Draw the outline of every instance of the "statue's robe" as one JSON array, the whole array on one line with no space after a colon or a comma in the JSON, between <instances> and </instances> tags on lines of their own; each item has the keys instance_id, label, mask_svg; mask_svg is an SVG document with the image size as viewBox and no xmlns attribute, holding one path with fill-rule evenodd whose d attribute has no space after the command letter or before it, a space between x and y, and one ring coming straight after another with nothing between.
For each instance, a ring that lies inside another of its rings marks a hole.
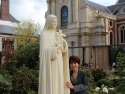
<instances>
[{"instance_id":1,"label":"statue's robe","mask_svg":"<svg viewBox=\"0 0 125 94\"><path fill-rule=\"evenodd\" d=\"M55 37L56 37L55 35L56 33L52 31L52 32L46 30L48 29L46 29L41 33L40 38L40 63L39 80L39 89L38 94L69 94L70 92L71 91L67 88L66 83L70 81L69 72L69 65L68 61L69 63L68 56L68 48L67 43L63 38L62 49L57 49L55 45L52 45L56 42ZM58 45L58 42L57 43Z\"/></svg>"}]
</instances>

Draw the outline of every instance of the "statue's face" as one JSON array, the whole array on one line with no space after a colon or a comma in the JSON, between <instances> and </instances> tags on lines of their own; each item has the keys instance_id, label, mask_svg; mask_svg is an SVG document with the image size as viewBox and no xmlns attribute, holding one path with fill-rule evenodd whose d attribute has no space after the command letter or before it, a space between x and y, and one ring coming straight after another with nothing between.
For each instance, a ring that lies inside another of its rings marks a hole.
<instances>
[{"instance_id":1,"label":"statue's face","mask_svg":"<svg viewBox=\"0 0 125 94\"><path fill-rule=\"evenodd\" d=\"M51 29L56 29L57 25L57 20L58 19L54 18L50 26L48 27Z\"/></svg>"},{"instance_id":2,"label":"statue's face","mask_svg":"<svg viewBox=\"0 0 125 94\"><path fill-rule=\"evenodd\" d=\"M55 17L52 22L51 26L54 30L57 26L57 19Z\"/></svg>"}]
</instances>

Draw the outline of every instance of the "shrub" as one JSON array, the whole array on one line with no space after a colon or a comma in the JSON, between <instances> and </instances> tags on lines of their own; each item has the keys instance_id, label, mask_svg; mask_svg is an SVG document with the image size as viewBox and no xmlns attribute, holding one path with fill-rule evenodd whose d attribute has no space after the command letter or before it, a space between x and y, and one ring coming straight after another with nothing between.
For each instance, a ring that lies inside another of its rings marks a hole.
<instances>
[{"instance_id":1,"label":"shrub","mask_svg":"<svg viewBox=\"0 0 125 94\"><path fill-rule=\"evenodd\" d=\"M31 43L25 46L23 46L17 49L17 56L15 60L13 59L9 60L9 61L5 66L1 66L0 69L0 93L3 94L37 94L38 92L38 85L39 69L39 43L37 42L33 43ZM10 84L11 83L13 84Z\"/></svg>"},{"instance_id":2,"label":"shrub","mask_svg":"<svg viewBox=\"0 0 125 94\"><path fill-rule=\"evenodd\" d=\"M10 94L10 93L12 89L12 84L11 80L12 82L12 77L10 75L6 74L4 75L0 75L0 93L3 94Z\"/></svg>"},{"instance_id":3,"label":"shrub","mask_svg":"<svg viewBox=\"0 0 125 94\"><path fill-rule=\"evenodd\" d=\"M110 84L108 80L104 79L101 79L97 82L97 86L100 87L102 86L103 83L104 85L110 87Z\"/></svg>"},{"instance_id":4,"label":"shrub","mask_svg":"<svg viewBox=\"0 0 125 94\"><path fill-rule=\"evenodd\" d=\"M95 87L96 83L95 85L94 78L91 72L91 68L83 68L85 69L81 68L85 71L86 71L88 79L88 94L94 93L93 92L93 87Z\"/></svg>"},{"instance_id":5,"label":"shrub","mask_svg":"<svg viewBox=\"0 0 125 94\"><path fill-rule=\"evenodd\" d=\"M13 89L12 90L12 94L28 94L27 91L28 93L30 89L33 93L33 91L36 92L38 91L38 79L39 71L37 70L29 70L28 67L22 66L24 67L20 67L20 68L16 70L15 75L13 75L13 79L12 83Z\"/></svg>"},{"instance_id":6,"label":"shrub","mask_svg":"<svg viewBox=\"0 0 125 94\"><path fill-rule=\"evenodd\" d=\"M111 85L114 87L118 86L119 82L119 79L114 79L112 80L111 81Z\"/></svg>"},{"instance_id":7,"label":"shrub","mask_svg":"<svg viewBox=\"0 0 125 94\"><path fill-rule=\"evenodd\" d=\"M39 55L39 42L33 42L35 43L31 43L25 46L21 46L23 47L17 49L17 57L16 58L18 62L17 67L23 66L24 65L30 69L32 69L38 67Z\"/></svg>"},{"instance_id":8,"label":"shrub","mask_svg":"<svg viewBox=\"0 0 125 94\"><path fill-rule=\"evenodd\" d=\"M119 78L117 79L119 79L118 82L118 92L121 92L119 93L124 94L125 90L125 73L124 75L125 71L125 53L121 53L119 52L118 56L117 54L116 63L116 74L117 74Z\"/></svg>"},{"instance_id":9,"label":"shrub","mask_svg":"<svg viewBox=\"0 0 125 94\"><path fill-rule=\"evenodd\" d=\"M121 77L125 76L124 74L125 64L125 54L123 53L119 53L116 59L116 74Z\"/></svg>"},{"instance_id":10,"label":"shrub","mask_svg":"<svg viewBox=\"0 0 125 94\"><path fill-rule=\"evenodd\" d=\"M117 87L118 92L123 93L121 94L125 94L125 78L123 78L119 79L118 89Z\"/></svg>"},{"instance_id":11,"label":"shrub","mask_svg":"<svg viewBox=\"0 0 125 94\"><path fill-rule=\"evenodd\" d=\"M99 69L98 67L94 69L92 69L92 74L94 78L94 81L97 82L97 81L106 77L106 71L101 68Z\"/></svg>"},{"instance_id":12,"label":"shrub","mask_svg":"<svg viewBox=\"0 0 125 94\"><path fill-rule=\"evenodd\" d=\"M122 94L120 93L119 93L115 90L110 90L109 88L109 93L107 94Z\"/></svg>"},{"instance_id":13,"label":"shrub","mask_svg":"<svg viewBox=\"0 0 125 94\"><path fill-rule=\"evenodd\" d=\"M114 56L113 62L114 61L115 62L119 53L120 51L120 53L124 53L125 51L122 47L119 47Z\"/></svg>"}]
</instances>

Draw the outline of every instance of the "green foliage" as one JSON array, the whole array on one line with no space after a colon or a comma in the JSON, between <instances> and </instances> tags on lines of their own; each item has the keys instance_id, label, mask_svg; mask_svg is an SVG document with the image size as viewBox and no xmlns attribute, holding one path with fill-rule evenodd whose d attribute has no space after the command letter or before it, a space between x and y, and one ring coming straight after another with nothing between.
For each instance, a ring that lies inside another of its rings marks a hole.
<instances>
[{"instance_id":1,"label":"green foliage","mask_svg":"<svg viewBox=\"0 0 125 94\"><path fill-rule=\"evenodd\" d=\"M97 82L97 86L100 87L102 86L103 83L104 85L110 87L110 82L108 80L104 79L101 79Z\"/></svg>"},{"instance_id":2,"label":"green foliage","mask_svg":"<svg viewBox=\"0 0 125 94\"><path fill-rule=\"evenodd\" d=\"M99 69L98 67L94 69L92 69L92 74L94 78L95 83L96 82L101 79L104 79L106 76L106 71L101 68Z\"/></svg>"},{"instance_id":3,"label":"green foliage","mask_svg":"<svg viewBox=\"0 0 125 94\"><path fill-rule=\"evenodd\" d=\"M31 43L25 46L21 46L23 47L17 49L17 57L16 58L18 62L17 65L17 67L19 67L23 65L24 65L30 69L33 69L37 67L38 69L39 65L38 66L39 62L38 64L39 58L39 42L33 42L35 43Z\"/></svg>"},{"instance_id":4,"label":"green foliage","mask_svg":"<svg viewBox=\"0 0 125 94\"><path fill-rule=\"evenodd\" d=\"M5 73L7 74L0 73L0 93L3 94L10 94L10 93L12 89L12 78L6 71Z\"/></svg>"},{"instance_id":5,"label":"green foliage","mask_svg":"<svg viewBox=\"0 0 125 94\"><path fill-rule=\"evenodd\" d=\"M121 77L123 77L124 76L125 78L125 73L124 75L125 71L125 53L118 52L120 53L117 55L116 62L116 74Z\"/></svg>"},{"instance_id":6,"label":"green foliage","mask_svg":"<svg viewBox=\"0 0 125 94\"><path fill-rule=\"evenodd\" d=\"M17 75L13 75L13 79L12 84L13 88L11 92L13 94L28 94L29 90L32 90L33 93L33 91L36 92L38 91L38 79L39 71L37 70L29 70L27 67L23 66L23 67L18 68L20 69L16 69L15 74Z\"/></svg>"},{"instance_id":7,"label":"green foliage","mask_svg":"<svg viewBox=\"0 0 125 94\"><path fill-rule=\"evenodd\" d=\"M80 69L86 72L87 73L88 81L88 94L92 94L93 92L93 88L95 88L95 84L96 85L94 81L94 78L91 72L91 68L85 68L81 66Z\"/></svg>"},{"instance_id":8,"label":"green foliage","mask_svg":"<svg viewBox=\"0 0 125 94\"><path fill-rule=\"evenodd\" d=\"M114 57L113 61L116 62L117 55L120 53L118 52L123 53L125 52L125 50L121 47L119 47L114 56Z\"/></svg>"},{"instance_id":9,"label":"green foliage","mask_svg":"<svg viewBox=\"0 0 125 94\"><path fill-rule=\"evenodd\" d=\"M107 94L121 94L119 93L115 90L109 90L109 93Z\"/></svg>"},{"instance_id":10,"label":"green foliage","mask_svg":"<svg viewBox=\"0 0 125 94\"><path fill-rule=\"evenodd\" d=\"M3 94L38 94L38 85L39 69L39 42L33 42L35 43L31 43L27 45L21 47L17 49L17 56L16 58L9 61L9 63L4 66L1 66L0 69L0 93Z\"/></svg>"},{"instance_id":11,"label":"green foliage","mask_svg":"<svg viewBox=\"0 0 125 94\"><path fill-rule=\"evenodd\" d=\"M14 35L17 39L17 46L19 47L21 45L25 45L29 42L33 42L36 41L39 36L38 37L38 32L40 32L41 31L40 26L40 24L39 23L35 23L34 20L30 19L26 20L24 19L19 23L17 23L16 33L14 29Z\"/></svg>"},{"instance_id":12,"label":"green foliage","mask_svg":"<svg viewBox=\"0 0 125 94\"><path fill-rule=\"evenodd\" d=\"M125 90L125 53L123 53L119 52L116 59L116 73L119 77L118 80L119 78L118 83L118 91L122 94L124 94Z\"/></svg>"},{"instance_id":13,"label":"green foliage","mask_svg":"<svg viewBox=\"0 0 125 94\"><path fill-rule=\"evenodd\" d=\"M111 81L111 85L114 87L118 86L119 82L119 79L114 79L112 80Z\"/></svg>"},{"instance_id":14,"label":"green foliage","mask_svg":"<svg viewBox=\"0 0 125 94\"><path fill-rule=\"evenodd\" d=\"M117 87L118 92L123 93L121 94L125 94L125 78L120 78L119 80L118 89Z\"/></svg>"}]
</instances>

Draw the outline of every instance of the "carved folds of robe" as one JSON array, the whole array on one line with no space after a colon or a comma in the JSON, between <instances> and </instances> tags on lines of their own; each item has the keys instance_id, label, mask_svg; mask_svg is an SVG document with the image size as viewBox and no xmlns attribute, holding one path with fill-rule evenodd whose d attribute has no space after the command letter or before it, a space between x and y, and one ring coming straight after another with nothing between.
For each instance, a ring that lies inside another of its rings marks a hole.
<instances>
[{"instance_id":1,"label":"carved folds of robe","mask_svg":"<svg viewBox=\"0 0 125 94\"><path fill-rule=\"evenodd\" d=\"M59 32L49 31L48 32L48 28L55 16L53 15L49 15L49 17L47 17L46 23L44 28L40 36L40 63L39 80L39 89L38 94L69 94L70 91L69 90L66 86L66 82L68 82L70 81L69 76L69 72L68 49L67 42L62 37L60 33ZM58 47L56 46L61 45L61 48L59 49L56 48Z\"/></svg>"}]
</instances>

